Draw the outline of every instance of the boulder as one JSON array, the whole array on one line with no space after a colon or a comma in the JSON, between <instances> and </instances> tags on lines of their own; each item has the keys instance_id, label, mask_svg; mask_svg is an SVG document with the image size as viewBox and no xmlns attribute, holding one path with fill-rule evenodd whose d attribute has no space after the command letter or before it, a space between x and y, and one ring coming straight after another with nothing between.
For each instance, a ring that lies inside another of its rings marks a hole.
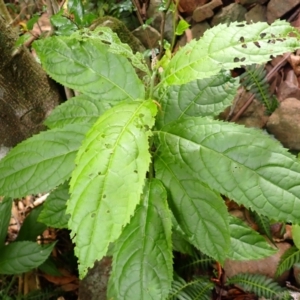
<instances>
[{"instance_id":1,"label":"boulder","mask_svg":"<svg viewBox=\"0 0 300 300\"><path fill-rule=\"evenodd\" d=\"M300 101L295 98L288 98L282 101L280 105L273 113L269 118L267 124L267 128L268 132L272 134L287 148L293 150L300 151Z\"/></svg>"}]
</instances>

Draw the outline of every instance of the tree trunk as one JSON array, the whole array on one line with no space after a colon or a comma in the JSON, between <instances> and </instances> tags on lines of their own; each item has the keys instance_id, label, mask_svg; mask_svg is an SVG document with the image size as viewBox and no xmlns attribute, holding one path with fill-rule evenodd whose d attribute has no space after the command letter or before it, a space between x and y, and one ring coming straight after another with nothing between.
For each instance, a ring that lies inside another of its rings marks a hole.
<instances>
[{"instance_id":1,"label":"tree trunk","mask_svg":"<svg viewBox=\"0 0 300 300\"><path fill-rule=\"evenodd\" d=\"M0 146L13 147L18 143L44 128L42 123L52 110L60 101L60 95L56 85L49 79L44 71L41 67L35 60L29 51L23 45L18 52L14 51L14 44L18 37L17 33L7 23L7 19L4 18L5 13L1 11L2 5L0 5L0 51L1 55L0 60ZM4 0L0 0L1 4Z\"/></svg>"}]
</instances>

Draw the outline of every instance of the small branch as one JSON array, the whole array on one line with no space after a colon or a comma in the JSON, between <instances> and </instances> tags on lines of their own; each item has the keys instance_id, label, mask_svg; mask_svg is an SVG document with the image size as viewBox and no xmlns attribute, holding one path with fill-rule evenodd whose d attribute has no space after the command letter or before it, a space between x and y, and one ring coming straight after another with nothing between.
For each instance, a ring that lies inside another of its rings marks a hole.
<instances>
[{"instance_id":1,"label":"small branch","mask_svg":"<svg viewBox=\"0 0 300 300\"><path fill-rule=\"evenodd\" d=\"M166 16L172 2L172 0L168 0L168 2L166 6L166 8L162 13L162 17L160 29L161 38L160 42L160 46L159 53L157 59L160 60L162 56L163 52L163 47L164 35L164 31L166 19Z\"/></svg>"}]
</instances>

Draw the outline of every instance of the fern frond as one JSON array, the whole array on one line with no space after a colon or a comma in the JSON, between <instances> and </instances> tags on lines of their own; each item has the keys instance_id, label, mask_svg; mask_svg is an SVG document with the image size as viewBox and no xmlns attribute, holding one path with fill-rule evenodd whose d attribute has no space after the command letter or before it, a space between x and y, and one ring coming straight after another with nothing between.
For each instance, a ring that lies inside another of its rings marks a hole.
<instances>
[{"instance_id":1,"label":"fern frond","mask_svg":"<svg viewBox=\"0 0 300 300\"><path fill-rule=\"evenodd\" d=\"M293 246L285 252L282 256L277 267L277 269L275 275L277 277L287 270L289 270L295 263L299 263L300 261L300 250L295 246Z\"/></svg>"},{"instance_id":2,"label":"fern frond","mask_svg":"<svg viewBox=\"0 0 300 300\"><path fill-rule=\"evenodd\" d=\"M267 236L268 239L275 245L274 241L273 240L270 225L270 221L268 217L263 215L261 215L254 211L250 211L251 215L256 225L257 224L260 233L261 233Z\"/></svg>"},{"instance_id":3,"label":"fern frond","mask_svg":"<svg viewBox=\"0 0 300 300\"><path fill-rule=\"evenodd\" d=\"M196 270L194 269L208 270L212 265L215 261L215 260L208 256L204 254L199 251L195 252L190 258L189 256L188 262L179 268L179 270Z\"/></svg>"},{"instance_id":4,"label":"fern frond","mask_svg":"<svg viewBox=\"0 0 300 300\"><path fill-rule=\"evenodd\" d=\"M187 282L182 278L178 276L175 276L173 281L168 300L198 300L196 299L203 300L210 300L212 296L212 289L214 288L214 284L206 277L197 277L194 281Z\"/></svg>"},{"instance_id":5,"label":"fern frond","mask_svg":"<svg viewBox=\"0 0 300 300\"><path fill-rule=\"evenodd\" d=\"M242 290L253 293L260 297L264 297L268 299L282 299L282 296L287 290L281 287L278 283L267 277L263 275L257 274L241 273L243 274L238 274L230 278L227 282L227 284L231 284L238 285Z\"/></svg>"},{"instance_id":6,"label":"fern frond","mask_svg":"<svg viewBox=\"0 0 300 300\"><path fill-rule=\"evenodd\" d=\"M271 95L269 89L269 85L266 79L266 72L263 66L252 65L245 68L245 73L240 76L241 81L241 85L245 87L245 89L254 94L256 99L263 103L266 108L267 113L270 114L278 107L278 101L275 96Z\"/></svg>"}]
</instances>

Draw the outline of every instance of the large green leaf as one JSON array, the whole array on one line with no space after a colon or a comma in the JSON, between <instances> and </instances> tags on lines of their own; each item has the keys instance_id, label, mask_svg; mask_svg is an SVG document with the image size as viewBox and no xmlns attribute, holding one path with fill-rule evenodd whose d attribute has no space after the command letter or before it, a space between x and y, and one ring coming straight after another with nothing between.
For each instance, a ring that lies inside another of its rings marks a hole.
<instances>
[{"instance_id":1,"label":"large green leaf","mask_svg":"<svg viewBox=\"0 0 300 300\"><path fill-rule=\"evenodd\" d=\"M170 194L169 203L175 218L179 225L186 235L190 242L202 252L212 257L217 261L224 262L230 245L229 227L227 219L228 215L226 206L219 194L211 190L204 184L185 173L183 168L180 164L169 167L163 156L158 156L155 162L156 177L162 180L162 181L167 188Z\"/></svg>"},{"instance_id":2,"label":"large green leaf","mask_svg":"<svg viewBox=\"0 0 300 300\"><path fill-rule=\"evenodd\" d=\"M179 50L170 62L162 74L162 79L161 84L174 85L180 85L198 79L210 77L218 73L222 69L229 70L243 65L258 64L263 63L271 59L271 55L275 56L287 52L292 52L296 49L300 48L300 41L295 37L290 36L291 33L299 37L299 33L288 23L277 19L273 24L269 25L261 22L248 25L244 22L240 23L221 24L205 32L204 36L198 41L194 40Z\"/></svg>"},{"instance_id":3,"label":"large green leaf","mask_svg":"<svg viewBox=\"0 0 300 300\"><path fill-rule=\"evenodd\" d=\"M14 242L2 248L1 247L0 264L0 274L18 274L26 272L38 267L40 265L47 259L56 243L41 246L34 242L25 241L23 242Z\"/></svg>"},{"instance_id":4,"label":"large green leaf","mask_svg":"<svg viewBox=\"0 0 300 300\"><path fill-rule=\"evenodd\" d=\"M19 144L8 153L0 162L0 195L10 196L15 198L30 194L38 193L48 191L52 189L69 178L74 166L75 155L90 126L83 124L72 124L59 129L54 129L46 131L34 136Z\"/></svg>"},{"instance_id":5,"label":"large green leaf","mask_svg":"<svg viewBox=\"0 0 300 300\"><path fill-rule=\"evenodd\" d=\"M68 228L68 221L70 216L66 214L66 207L67 209L66 202L70 198L69 191L69 186L68 182L61 185L48 196L42 211L39 216L38 220L44 223L50 227L59 228Z\"/></svg>"},{"instance_id":6,"label":"large green leaf","mask_svg":"<svg viewBox=\"0 0 300 300\"><path fill-rule=\"evenodd\" d=\"M158 112L157 125L160 127L182 117L189 116L216 116L232 103L239 85L239 81L237 79L233 79L229 72L220 72L219 74L208 79L202 79L190 82L184 85L174 86L168 87L160 102L162 109Z\"/></svg>"},{"instance_id":7,"label":"large green leaf","mask_svg":"<svg viewBox=\"0 0 300 300\"><path fill-rule=\"evenodd\" d=\"M6 197L1 201L0 202L0 250L4 245L7 234L9 224L11 217L12 202L12 198Z\"/></svg>"},{"instance_id":8,"label":"large green leaf","mask_svg":"<svg viewBox=\"0 0 300 300\"><path fill-rule=\"evenodd\" d=\"M237 218L230 217L230 225L231 245L231 249L228 254L228 258L235 260L250 260L259 259L270 256L276 253L278 251L269 245L266 239L257 232L253 230L248 226L241 220Z\"/></svg>"},{"instance_id":9,"label":"large green leaf","mask_svg":"<svg viewBox=\"0 0 300 300\"><path fill-rule=\"evenodd\" d=\"M300 162L277 142L259 130L251 129L238 125L205 118L192 117L177 121L165 126L161 131L156 132L158 139L158 155L168 169L178 173L180 171L184 174L189 171L195 177L206 183L211 187L239 203L260 213L276 220L283 220L299 223L300 209Z\"/></svg>"},{"instance_id":10,"label":"large green leaf","mask_svg":"<svg viewBox=\"0 0 300 300\"><path fill-rule=\"evenodd\" d=\"M113 270L110 277L108 293L108 298L119 299L165 299L169 291L173 277L172 270L171 218L171 215L167 203L167 194L165 189L159 180L155 179L147 183L145 187L141 203L137 207L135 213L130 222L124 229L115 246L113 260Z\"/></svg>"},{"instance_id":11,"label":"large green leaf","mask_svg":"<svg viewBox=\"0 0 300 300\"><path fill-rule=\"evenodd\" d=\"M36 241L38 235L41 235L47 227L44 223L38 222L38 218L43 208L43 205L39 205L38 207L35 207L25 219L18 234L16 241Z\"/></svg>"},{"instance_id":12,"label":"large green leaf","mask_svg":"<svg viewBox=\"0 0 300 300\"><path fill-rule=\"evenodd\" d=\"M151 134L150 130L154 123L154 117L157 111L157 107L152 100L140 101L124 102L117 105L103 114L91 129L78 153L76 161L77 165L73 173L70 185L71 198L68 203L67 213L71 214L69 225L76 244L75 252L79 259L80 276L84 277L88 267L91 267L96 259L101 259L106 253L109 243L117 239L121 233L123 226L128 223L133 212L140 199L144 183L145 176L149 166L150 158L148 138Z\"/></svg>"},{"instance_id":13,"label":"large green leaf","mask_svg":"<svg viewBox=\"0 0 300 300\"><path fill-rule=\"evenodd\" d=\"M138 78L133 68L127 59L123 57L109 52L107 45L102 44L99 40L93 39L83 41L79 41L74 38L66 37L52 37L34 42L34 47L38 54L43 66L49 75L62 84L79 91L95 99L107 100L108 102L113 104L122 100L131 99L144 98L144 88L143 84Z\"/></svg>"},{"instance_id":14,"label":"large green leaf","mask_svg":"<svg viewBox=\"0 0 300 300\"><path fill-rule=\"evenodd\" d=\"M86 123L91 124L95 123L101 114L108 109L112 107L106 101L100 101L89 97L85 95L80 95L70 99L64 103L56 107L49 116L44 123L50 128L63 127L68 124L81 123Z\"/></svg>"},{"instance_id":15,"label":"large green leaf","mask_svg":"<svg viewBox=\"0 0 300 300\"><path fill-rule=\"evenodd\" d=\"M112 29L108 27L97 27L92 32L89 28L85 28L81 30L74 33L73 36L80 40L89 39L95 39L100 40L106 44L109 44L109 49L108 47L109 52L123 56L130 60L133 66L139 69L149 76L151 75L149 68L146 62L142 53L138 52L134 53L129 45L125 43L122 43L120 39L116 33L112 31Z\"/></svg>"}]
</instances>

